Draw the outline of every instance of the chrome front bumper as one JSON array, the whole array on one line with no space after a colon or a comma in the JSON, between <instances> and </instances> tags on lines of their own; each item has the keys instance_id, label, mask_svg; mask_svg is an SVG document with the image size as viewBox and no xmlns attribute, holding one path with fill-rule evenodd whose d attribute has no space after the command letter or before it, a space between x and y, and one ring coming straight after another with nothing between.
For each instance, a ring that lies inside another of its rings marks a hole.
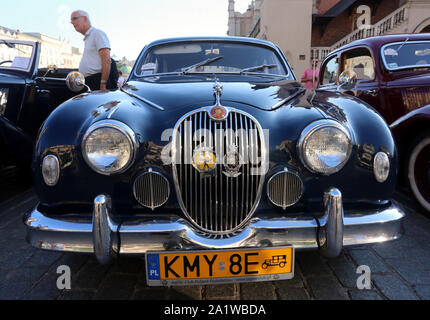
<instances>
[{"instance_id":1,"label":"chrome front bumper","mask_svg":"<svg viewBox=\"0 0 430 320\"><path fill-rule=\"evenodd\" d=\"M32 246L43 249L59 251L94 253L100 263L106 263L119 254L143 254L148 251L242 248L273 246L292 246L297 249L315 249L319 247L326 257L338 256L344 246L367 244L387 241L399 238L403 232L402 222L405 215L401 209L394 204L377 211L343 212L341 192L333 188L324 194L325 215L318 220L311 218L289 218L285 217L273 218L256 217L250 220L247 226L237 235L221 239L213 239L201 236L188 221L175 215L162 215L155 217L141 217L117 223L111 213L111 200L109 196L100 195L95 198L92 219L78 221L62 218L52 218L38 211L38 206L31 212L24 216L24 222L27 227L27 240Z\"/></svg>"}]
</instances>

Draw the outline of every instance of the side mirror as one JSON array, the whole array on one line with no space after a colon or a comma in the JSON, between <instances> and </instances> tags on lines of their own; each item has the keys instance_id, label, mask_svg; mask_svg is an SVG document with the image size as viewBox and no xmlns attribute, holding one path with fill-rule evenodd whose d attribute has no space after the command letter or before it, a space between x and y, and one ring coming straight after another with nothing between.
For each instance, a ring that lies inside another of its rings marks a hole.
<instances>
[{"instance_id":1,"label":"side mirror","mask_svg":"<svg viewBox=\"0 0 430 320\"><path fill-rule=\"evenodd\" d=\"M79 92L83 90L85 88L87 88L88 93L89 92L91 91L89 87L85 84L85 80L84 76L80 73L76 71L69 73L66 78L66 84L69 89L70 90L74 92Z\"/></svg>"},{"instance_id":2,"label":"side mirror","mask_svg":"<svg viewBox=\"0 0 430 320\"><path fill-rule=\"evenodd\" d=\"M353 88L355 85L357 81L357 74L351 69L346 69L341 73L339 77L339 81L340 87L345 88Z\"/></svg>"}]
</instances>

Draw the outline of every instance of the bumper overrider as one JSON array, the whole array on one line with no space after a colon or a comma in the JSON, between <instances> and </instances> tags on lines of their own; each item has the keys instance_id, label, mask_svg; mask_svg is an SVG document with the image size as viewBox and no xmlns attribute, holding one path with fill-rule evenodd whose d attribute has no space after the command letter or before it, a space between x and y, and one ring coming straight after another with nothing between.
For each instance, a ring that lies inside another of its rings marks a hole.
<instances>
[{"instance_id":1,"label":"bumper overrider","mask_svg":"<svg viewBox=\"0 0 430 320\"><path fill-rule=\"evenodd\" d=\"M99 195L94 200L92 218L77 221L66 218L53 218L39 211L38 207L24 216L24 222L27 228L27 240L32 246L42 249L69 252L94 253L100 263L105 264L118 255L137 255L152 251L218 249L292 246L296 249L320 249L323 255L330 257L337 257L344 246L360 245L383 242L399 238L403 232L402 222L405 214L394 202L380 210L344 211L341 192L333 187L324 194L324 216L317 219L308 216L299 218L285 217L274 218L253 217L241 232L231 237L219 239L206 238L186 220L175 215L161 215L157 217L140 217L118 223L112 213L111 198L107 195Z\"/></svg>"}]
</instances>

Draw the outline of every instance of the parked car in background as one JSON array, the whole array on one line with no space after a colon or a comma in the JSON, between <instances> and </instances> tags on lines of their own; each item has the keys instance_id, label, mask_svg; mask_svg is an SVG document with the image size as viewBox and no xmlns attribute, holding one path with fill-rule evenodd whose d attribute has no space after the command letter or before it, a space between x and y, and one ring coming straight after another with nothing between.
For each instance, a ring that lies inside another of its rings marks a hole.
<instances>
[{"instance_id":1,"label":"parked car in background","mask_svg":"<svg viewBox=\"0 0 430 320\"><path fill-rule=\"evenodd\" d=\"M391 132L381 117L365 103L346 95L307 90L298 82L280 49L270 42L255 39L232 37L164 39L147 45L138 58L125 86L114 92L87 92L70 99L52 112L39 131L32 164L35 186L40 202L24 218L29 243L37 248L67 252L94 253L100 263L109 263L112 258L123 255L146 255L148 285L175 285L287 279L294 276L294 251L305 249L319 249L326 257L338 256L344 246L368 244L396 239L401 236L404 213L391 199L396 181L397 155ZM68 82L78 90L82 87L82 74L69 75Z\"/></svg>"},{"instance_id":2,"label":"parked car in background","mask_svg":"<svg viewBox=\"0 0 430 320\"><path fill-rule=\"evenodd\" d=\"M39 63L41 44L37 42L10 40L0 40L0 148L1 152L0 165L11 163L30 167L33 144L39 128L48 115L61 103L77 94L68 89L65 83L66 75L73 69L59 69L54 66L42 68Z\"/></svg>"},{"instance_id":3,"label":"parked car in background","mask_svg":"<svg viewBox=\"0 0 430 320\"><path fill-rule=\"evenodd\" d=\"M396 141L400 156L400 173L404 178L416 198L423 208L430 211L430 34L404 34L374 37L356 41L335 50L326 57L320 70L319 89L345 93L355 96L373 106L383 117L389 125Z\"/></svg>"}]
</instances>

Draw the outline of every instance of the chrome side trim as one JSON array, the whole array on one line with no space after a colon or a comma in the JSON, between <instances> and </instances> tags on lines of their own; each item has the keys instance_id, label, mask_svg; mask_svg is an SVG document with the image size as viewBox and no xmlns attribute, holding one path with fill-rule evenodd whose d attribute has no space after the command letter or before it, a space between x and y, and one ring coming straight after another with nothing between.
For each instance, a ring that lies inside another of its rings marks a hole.
<instances>
[{"instance_id":1,"label":"chrome side trim","mask_svg":"<svg viewBox=\"0 0 430 320\"><path fill-rule=\"evenodd\" d=\"M162 107L149 100L146 99L138 95L132 93L126 90L124 89L126 88L120 88L121 91L149 105L161 111L165 111L166 110Z\"/></svg>"},{"instance_id":2,"label":"chrome side trim","mask_svg":"<svg viewBox=\"0 0 430 320\"><path fill-rule=\"evenodd\" d=\"M92 230L94 249L94 253L97 259L100 264L108 264L115 256L115 252L118 252L116 237L116 229L112 222L110 215L112 208L111 197L104 195L99 195L94 200L94 205L92 225Z\"/></svg>"}]
</instances>

